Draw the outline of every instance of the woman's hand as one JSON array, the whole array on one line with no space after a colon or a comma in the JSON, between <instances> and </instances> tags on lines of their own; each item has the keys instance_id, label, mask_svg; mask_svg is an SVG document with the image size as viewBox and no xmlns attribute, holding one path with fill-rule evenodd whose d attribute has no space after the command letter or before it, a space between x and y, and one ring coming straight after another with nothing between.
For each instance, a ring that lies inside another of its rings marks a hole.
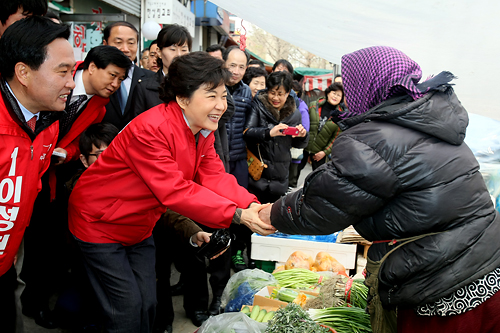
<instances>
[{"instance_id":1,"label":"woman's hand","mask_svg":"<svg viewBox=\"0 0 500 333\"><path fill-rule=\"evenodd\" d=\"M258 205L260 204L252 203L249 208L242 210L241 220L241 224L243 224L247 227L254 232L264 236L274 233L276 230L270 223L266 223L262 221L259 217L259 212L271 204Z\"/></svg>"},{"instance_id":2,"label":"woman's hand","mask_svg":"<svg viewBox=\"0 0 500 333\"><path fill-rule=\"evenodd\" d=\"M272 128L270 132L270 136L273 137L280 136L284 136L286 135L282 133L282 129L283 130L289 127L289 126L283 123L280 123Z\"/></svg>"},{"instance_id":3,"label":"woman's hand","mask_svg":"<svg viewBox=\"0 0 500 333\"><path fill-rule=\"evenodd\" d=\"M259 211L259 217L263 222L268 224L271 225L270 215L271 217L271 211L273 204L268 204L266 207Z\"/></svg>"},{"instance_id":4,"label":"woman's hand","mask_svg":"<svg viewBox=\"0 0 500 333\"><path fill-rule=\"evenodd\" d=\"M305 137L307 133L306 129L304 128L302 124L300 124L295 127L299 130L299 134L296 136L292 136L292 138L299 137Z\"/></svg>"},{"instance_id":5,"label":"woman's hand","mask_svg":"<svg viewBox=\"0 0 500 333\"><path fill-rule=\"evenodd\" d=\"M324 151L321 151L313 155L313 159L316 161L319 161L325 157L326 155Z\"/></svg>"}]
</instances>

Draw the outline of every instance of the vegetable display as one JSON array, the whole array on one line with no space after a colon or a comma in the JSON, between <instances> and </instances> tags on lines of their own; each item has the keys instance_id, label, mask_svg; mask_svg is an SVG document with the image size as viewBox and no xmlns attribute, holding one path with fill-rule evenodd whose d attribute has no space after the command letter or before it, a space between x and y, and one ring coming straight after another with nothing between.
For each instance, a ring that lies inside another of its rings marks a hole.
<instances>
[{"instance_id":1,"label":"vegetable display","mask_svg":"<svg viewBox=\"0 0 500 333\"><path fill-rule=\"evenodd\" d=\"M370 316L364 311L366 310L356 307L330 307L332 308L320 309L309 309L308 313L313 320L333 328L338 333L368 333L372 332L370 321Z\"/></svg>"},{"instance_id":2,"label":"vegetable display","mask_svg":"<svg viewBox=\"0 0 500 333\"><path fill-rule=\"evenodd\" d=\"M269 322L265 333L293 333L297 332L320 333L331 332L328 328L323 327L319 325L298 305L294 303L290 303L286 306L277 310L273 318Z\"/></svg>"}]
</instances>

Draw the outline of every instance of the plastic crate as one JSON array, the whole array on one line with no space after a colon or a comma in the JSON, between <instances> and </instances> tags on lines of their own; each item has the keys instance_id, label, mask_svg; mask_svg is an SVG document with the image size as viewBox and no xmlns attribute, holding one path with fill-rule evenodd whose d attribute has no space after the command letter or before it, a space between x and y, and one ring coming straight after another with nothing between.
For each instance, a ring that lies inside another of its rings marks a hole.
<instances>
[{"instance_id":1,"label":"plastic crate","mask_svg":"<svg viewBox=\"0 0 500 333\"><path fill-rule=\"evenodd\" d=\"M279 263L285 263L290 255L294 252L299 250L309 255L314 259L318 252L327 252L342 264L347 269L354 269L356 261L356 250L357 248L355 244L349 244L329 243L290 239L261 236L254 234L251 237L252 245L251 258L254 260L269 261Z\"/></svg>"}]
</instances>

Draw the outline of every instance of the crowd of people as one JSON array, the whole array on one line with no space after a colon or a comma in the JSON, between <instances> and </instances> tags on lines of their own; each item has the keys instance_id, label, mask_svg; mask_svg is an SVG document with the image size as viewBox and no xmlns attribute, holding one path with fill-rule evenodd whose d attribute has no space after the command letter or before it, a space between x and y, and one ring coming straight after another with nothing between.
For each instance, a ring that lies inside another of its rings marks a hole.
<instances>
[{"instance_id":1,"label":"crowd of people","mask_svg":"<svg viewBox=\"0 0 500 333\"><path fill-rule=\"evenodd\" d=\"M449 84L454 77L446 71L420 84L421 70L417 64L400 51L387 47L370 47L342 57L342 76L338 75L322 97L308 105L301 99L303 92L290 62L281 58L270 69L237 46L210 45L205 52L191 52L193 38L184 26L166 24L138 58L139 34L135 26L125 21L109 23L103 31L103 43L89 51L84 61L75 62L68 27L55 17L48 17L46 0L15 0L0 4L0 139L2 143L0 158L0 316L3 332L23 332L22 313L47 329L63 325L75 331L138 332L171 332L174 318L172 295L182 294L186 316L197 326L220 312L222 292L233 272L256 267L251 255L251 233L266 235L279 231L291 234L329 234L353 224L362 236L374 243L369 252L366 283L371 289L370 310L374 332L414 332L421 331L494 332L500 325L494 314L500 305L500 267L497 242L499 221L473 155L463 142L468 117ZM230 248L207 261L196 252L217 229L227 229L232 239ZM257 157L265 166L260 175L249 174L248 154ZM310 162L313 171L303 188L297 189L300 172ZM181 273L178 285L170 286L172 264ZM48 303L55 293L59 296L53 310Z\"/></svg>"}]
</instances>

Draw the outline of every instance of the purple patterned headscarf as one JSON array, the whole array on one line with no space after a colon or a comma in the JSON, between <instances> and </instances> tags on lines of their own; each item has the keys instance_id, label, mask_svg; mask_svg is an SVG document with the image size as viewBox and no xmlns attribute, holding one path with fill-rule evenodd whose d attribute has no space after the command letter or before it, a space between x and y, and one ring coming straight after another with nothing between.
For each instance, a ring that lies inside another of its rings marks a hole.
<instances>
[{"instance_id":1,"label":"purple patterned headscarf","mask_svg":"<svg viewBox=\"0 0 500 333\"><path fill-rule=\"evenodd\" d=\"M363 49L347 54L342 57L342 76L346 97L347 106L350 111L348 117L367 112L371 108L388 99L401 93L405 93L409 95L414 99L418 99L425 94L416 87L422 76L422 72L419 65L402 52L394 48L382 46L376 46Z\"/></svg>"}]
</instances>

